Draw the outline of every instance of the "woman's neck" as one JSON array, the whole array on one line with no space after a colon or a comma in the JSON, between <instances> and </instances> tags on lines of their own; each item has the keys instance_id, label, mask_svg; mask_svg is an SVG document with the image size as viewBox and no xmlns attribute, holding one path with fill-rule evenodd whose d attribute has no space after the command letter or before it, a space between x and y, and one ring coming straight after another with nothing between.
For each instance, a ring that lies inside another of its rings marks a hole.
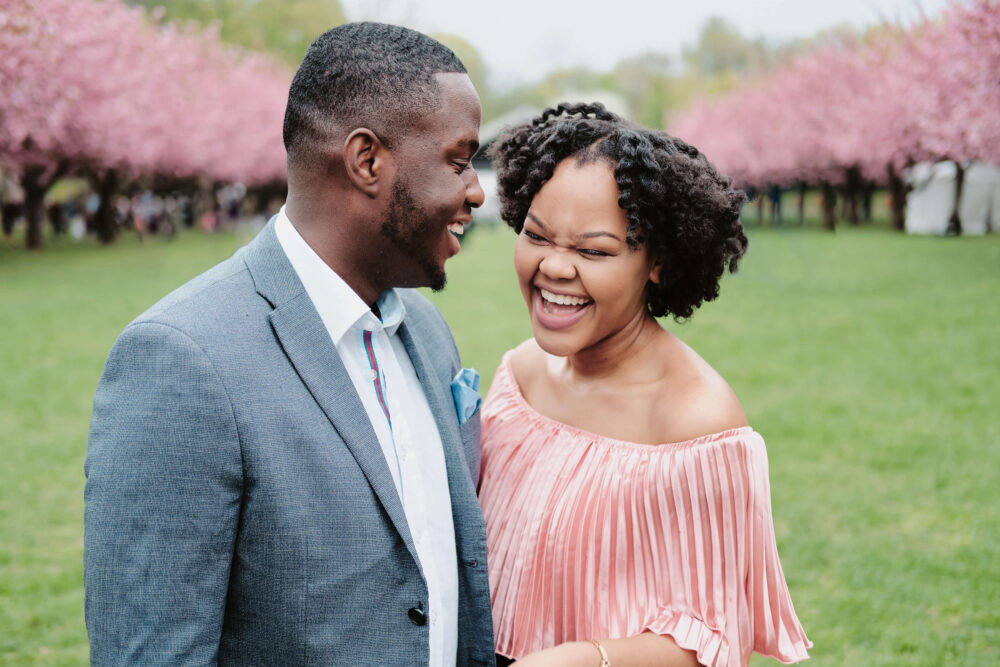
<instances>
[{"instance_id":1,"label":"woman's neck","mask_svg":"<svg viewBox=\"0 0 1000 667\"><path fill-rule=\"evenodd\" d=\"M657 374L657 370L651 366L650 359L655 350L654 342L665 333L653 317L643 310L624 327L610 336L587 348L565 358L564 372L576 381L605 380L616 377L621 378L639 379L643 376Z\"/></svg>"}]
</instances>

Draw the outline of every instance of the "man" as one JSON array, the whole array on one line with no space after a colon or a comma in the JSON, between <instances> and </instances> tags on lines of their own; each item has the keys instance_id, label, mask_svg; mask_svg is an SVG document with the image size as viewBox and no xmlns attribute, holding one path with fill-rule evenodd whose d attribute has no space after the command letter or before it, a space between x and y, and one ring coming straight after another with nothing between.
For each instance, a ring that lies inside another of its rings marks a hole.
<instances>
[{"instance_id":1,"label":"man","mask_svg":"<svg viewBox=\"0 0 1000 667\"><path fill-rule=\"evenodd\" d=\"M93 664L133 665L492 665L494 660L483 520L474 494L479 464L479 414L461 423L450 385L462 369L450 333L436 309L409 287L445 285L444 262L459 250L455 237L484 197L470 162L478 146L480 103L464 67L450 50L419 32L363 22L334 28L313 42L291 85L284 127L289 185L287 205L246 249L170 295L129 325L111 351L95 400L86 471L85 554L86 615Z\"/></svg>"}]
</instances>

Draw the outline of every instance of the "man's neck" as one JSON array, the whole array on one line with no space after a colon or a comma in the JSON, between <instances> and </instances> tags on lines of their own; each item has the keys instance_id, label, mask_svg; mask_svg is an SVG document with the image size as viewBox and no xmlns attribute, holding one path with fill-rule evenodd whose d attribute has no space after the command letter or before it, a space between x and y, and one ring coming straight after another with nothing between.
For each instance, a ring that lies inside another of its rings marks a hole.
<instances>
[{"instance_id":1,"label":"man's neck","mask_svg":"<svg viewBox=\"0 0 1000 667\"><path fill-rule=\"evenodd\" d=\"M324 262L343 279L369 307L373 307L378 298L388 286L380 283L378 272L370 270L376 258L369 257L376 244L362 233L373 227L372 223L359 222L350 212L349 207L331 202L325 204L313 202L295 196L290 192L285 208L286 215L301 237Z\"/></svg>"}]
</instances>

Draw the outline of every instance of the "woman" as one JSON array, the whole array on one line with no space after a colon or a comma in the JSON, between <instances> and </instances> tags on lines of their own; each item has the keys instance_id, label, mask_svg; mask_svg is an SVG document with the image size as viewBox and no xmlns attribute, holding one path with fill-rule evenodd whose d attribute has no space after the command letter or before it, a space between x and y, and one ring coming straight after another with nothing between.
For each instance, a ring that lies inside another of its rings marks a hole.
<instances>
[{"instance_id":1,"label":"woman","mask_svg":"<svg viewBox=\"0 0 1000 667\"><path fill-rule=\"evenodd\" d=\"M738 217L743 198L696 150L671 136L633 126L596 105L561 105L502 136L492 149L504 218L518 232L514 265L535 336L504 356L484 408L481 499L487 524L490 579L499 664L517 658L518 666L747 665L752 650L789 662L805 659L809 643L795 615L778 560L771 517L765 448L726 382L690 348L659 325L655 317L688 318L703 301L715 299L724 269L734 270L747 245Z\"/></svg>"}]
</instances>

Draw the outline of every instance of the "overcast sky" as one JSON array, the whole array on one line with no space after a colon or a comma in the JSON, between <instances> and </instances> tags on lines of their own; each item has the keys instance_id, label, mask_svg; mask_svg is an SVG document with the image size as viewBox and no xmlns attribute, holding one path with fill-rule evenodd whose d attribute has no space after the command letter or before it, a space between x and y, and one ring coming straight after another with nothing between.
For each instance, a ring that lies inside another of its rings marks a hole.
<instances>
[{"instance_id":1,"label":"overcast sky","mask_svg":"<svg viewBox=\"0 0 1000 667\"><path fill-rule=\"evenodd\" d=\"M653 51L678 55L683 46L694 42L701 27L710 16L722 16L736 25L747 37L762 37L775 42L812 35L825 28L846 24L860 28L887 19L908 22L919 16L920 8L932 16L939 13L948 0L513 0L340 0L350 20L377 20L402 24L426 32L457 33L474 44L482 53L493 83L501 86L536 80L553 69L569 65L583 65L596 70L608 70L625 57Z\"/></svg>"}]
</instances>

